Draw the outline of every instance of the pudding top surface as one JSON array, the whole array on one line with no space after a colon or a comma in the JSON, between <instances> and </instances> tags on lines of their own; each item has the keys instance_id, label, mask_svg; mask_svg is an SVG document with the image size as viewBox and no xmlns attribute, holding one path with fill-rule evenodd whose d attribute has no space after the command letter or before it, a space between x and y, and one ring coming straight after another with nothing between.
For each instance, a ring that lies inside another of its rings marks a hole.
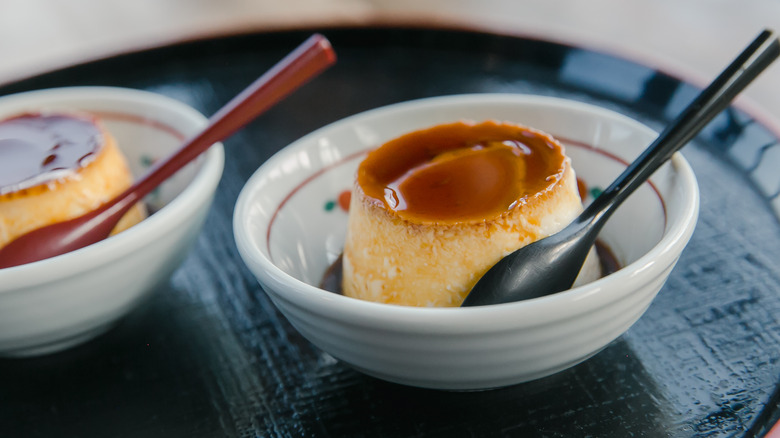
<instances>
[{"instance_id":1,"label":"pudding top surface","mask_svg":"<svg viewBox=\"0 0 780 438\"><path fill-rule=\"evenodd\" d=\"M95 120L86 116L56 113L50 114L27 113L0 121L0 194L13 192L51 181L71 172L76 171L92 160L103 144L103 135Z\"/></svg>"},{"instance_id":2,"label":"pudding top surface","mask_svg":"<svg viewBox=\"0 0 780 438\"><path fill-rule=\"evenodd\" d=\"M566 165L566 158L562 146L549 135L529 128L512 124L488 121L480 123L460 122L440 125L406 134L382 145L367 156L358 169L357 181L366 195L380 202L389 210L409 221L423 223L456 223L485 221L496 218L556 183L563 175Z\"/></svg>"}]
</instances>

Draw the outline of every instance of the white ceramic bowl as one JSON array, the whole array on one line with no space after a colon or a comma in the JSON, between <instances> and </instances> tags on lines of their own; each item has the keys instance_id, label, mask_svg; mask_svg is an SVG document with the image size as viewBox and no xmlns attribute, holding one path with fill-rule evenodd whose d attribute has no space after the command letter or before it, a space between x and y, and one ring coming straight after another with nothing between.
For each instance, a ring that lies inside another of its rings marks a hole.
<instances>
[{"instance_id":1,"label":"white ceramic bowl","mask_svg":"<svg viewBox=\"0 0 780 438\"><path fill-rule=\"evenodd\" d=\"M147 203L155 213L137 225L117 235L83 249L42 261L0 270L0 355L32 355L56 351L84 341L100 333L135 306L161 282L166 280L183 259L200 230L223 170L224 154L221 144L217 144L161 186L147 198ZM145 91L104 87L75 87L27 92L0 98L0 119L23 112L46 109L83 110L99 115L115 138L137 177L156 159L166 156L177 148L183 140L199 131L207 122L205 117L192 108L178 101Z\"/></svg>"},{"instance_id":2,"label":"white ceramic bowl","mask_svg":"<svg viewBox=\"0 0 780 438\"><path fill-rule=\"evenodd\" d=\"M625 267L617 272L592 283L555 295L523 302L471 308L415 308L360 301L317 288L326 268L341 252L346 229L347 213L338 207L337 197L351 186L357 166L368 150L404 133L436 124L466 119L512 121L545 130L564 142L578 176L594 191L606 186L656 135L651 129L622 115L590 105L546 97L483 94L442 97L403 103L362 113L320 129L280 151L256 171L239 196L234 215L234 232L241 256L278 308L301 334L324 351L366 373L386 380L415 386L461 390L498 387L535 379L566 369L594 355L631 326L644 313L666 279L693 232L698 212L698 188L691 168L679 153L661 169L621 207L604 229L602 237Z\"/></svg>"}]
</instances>

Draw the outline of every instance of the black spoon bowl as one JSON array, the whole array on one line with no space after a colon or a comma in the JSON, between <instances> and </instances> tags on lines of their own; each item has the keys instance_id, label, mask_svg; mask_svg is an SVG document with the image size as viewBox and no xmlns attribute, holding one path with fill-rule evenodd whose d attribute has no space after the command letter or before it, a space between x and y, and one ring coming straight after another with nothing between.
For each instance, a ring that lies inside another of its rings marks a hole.
<instances>
[{"instance_id":1,"label":"black spoon bowl","mask_svg":"<svg viewBox=\"0 0 780 438\"><path fill-rule=\"evenodd\" d=\"M599 233L613 212L664 163L676 152L684 146L718 114L729 105L734 98L780 55L780 42L772 31L765 30L705 89L694 100L620 176L570 224L558 233L528 245L503 258L480 279L463 302L462 307L507 303L541 297L570 289Z\"/></svg>"}]
</instances>

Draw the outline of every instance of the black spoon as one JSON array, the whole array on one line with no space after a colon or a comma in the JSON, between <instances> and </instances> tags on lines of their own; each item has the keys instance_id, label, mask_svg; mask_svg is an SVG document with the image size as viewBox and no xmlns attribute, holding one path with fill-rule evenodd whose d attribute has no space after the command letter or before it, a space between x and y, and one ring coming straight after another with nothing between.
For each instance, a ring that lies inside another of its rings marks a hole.
<instances>
[{"instance_id":1,"label":"black spoon","mask_svg":"<svg viewBox=\"0 0 780 438\"><path fill-rule=\"evenodd\" d=\"M614 182L569 225L558 233L521 248L499 261L478 281L461 306L472 306L505 303L540 297L570 289L580 270L584 261L598 234L607 220L623 201L677 151L690 141L701 129L719 113L756 77L780 55L780 43L771 30L765 30L706 88Z\"/></svg>"}]
</instances>

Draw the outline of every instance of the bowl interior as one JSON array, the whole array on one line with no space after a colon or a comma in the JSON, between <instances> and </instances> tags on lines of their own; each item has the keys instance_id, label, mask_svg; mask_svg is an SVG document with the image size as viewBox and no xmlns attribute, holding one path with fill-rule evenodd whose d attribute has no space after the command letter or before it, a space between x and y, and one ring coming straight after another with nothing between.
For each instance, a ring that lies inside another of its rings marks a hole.
<instances>
[{"instance_id":1,"label":"bowl interior","mask_svg":"<svg viewBox=\"0 0 780 438\"><path fill-rule=\"evenodd\" d=\"M239 219L240 235L245 236L254 250L288 275L310 285L319 285L326 270L341 253L346 232L347 214L345 199L352 185L356 169L366 153L384 142L407 132L437 124L461 120L502 120L530 126L550 133L564 144L578 177L587 187L586 204L612 181L649 143L657 135L652 130L631 119L597 107L553 98L512 95L469 95L437 98L394 105L360 114L320 129L284 149L262 166L251 179L239 200L237 211L246 212ZM667 231L682 224L686 188L680 186L674 162L665 165L618 210L601 233L601 237L623 266L631 264L659 243Z\"/></svg>"}]
</instances>

